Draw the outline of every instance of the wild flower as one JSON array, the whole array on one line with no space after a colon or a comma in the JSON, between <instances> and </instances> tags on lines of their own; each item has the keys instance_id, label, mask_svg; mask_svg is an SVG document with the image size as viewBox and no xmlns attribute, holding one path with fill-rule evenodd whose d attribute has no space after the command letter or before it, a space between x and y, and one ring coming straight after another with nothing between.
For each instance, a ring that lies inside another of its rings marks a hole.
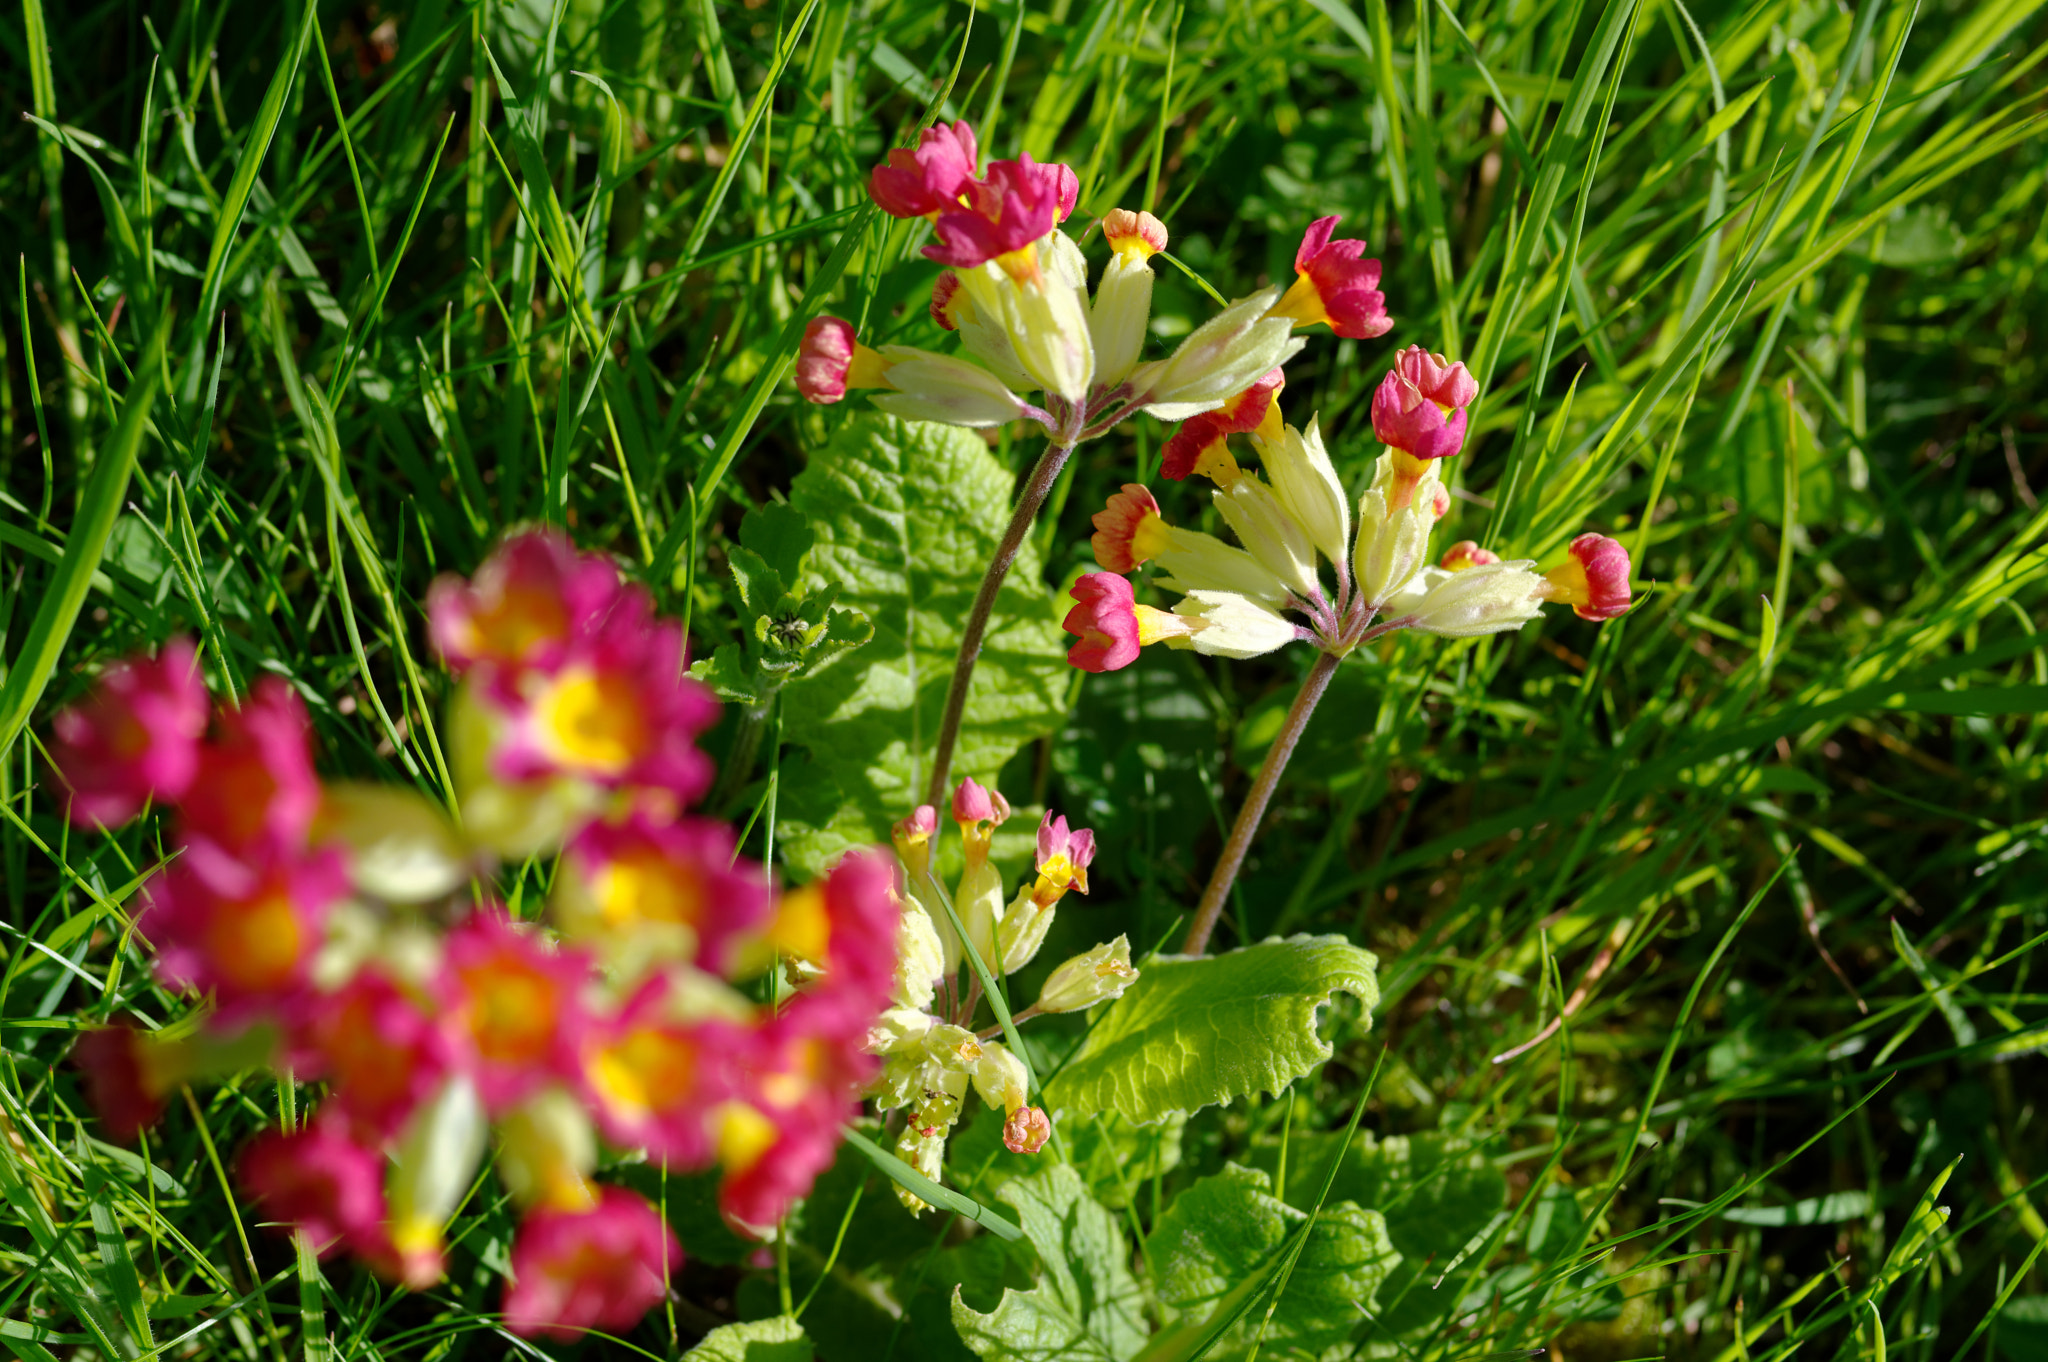
<instances>
[{"instance_id":1,"label":"wild flower","mask_svg":"<svg viewBox=\"0 0 2048 1362\"><path fill-rule=\"evenodd\" d=\"M236 1166L266 1218L417 1290L441 1277L446 1224L466 1196L488 1142L520 1220L504 1305L510 1328L557 1337L629 1326L662 1295L683 1251L643 1199L599 1181L606 1141L686 1171L722 1166L721 1207L736 1226L768 1233L829 1162L877 1064L863 1044L897 987L904 922L887 859L854 852L818 883L777 895L763 867L739 857L731 828L685 811L710 774L692 739L716 716L715 703L682 672L682 633L608 562L545 530L513 536L467 581L443 578L429 593L430 631L459 682L448 733L464 818L459 827L418 793L318 778L303 704L275 679L213 715L189 645L113 668L82 705L58 717L55 750L80 823L120 822L153 800L171 810L176 860L146 883L137 931L154 949L158 980L198 998L197 1028L173 1041L122 1024L86 1032L72 1054L109 1135L127 1140L162 1116L166 1094L181 1083L262 1063L326 1085L327 1096L306 1124L251 1141ZM486 889L499 855L559 857L544 920L518 919Z\"/></svg>"},{"instance_id":2,"label":"wild flower","mask_svg":"<svg viewBox=\"0 0 2048 1362\"><path fill-rule=\"evenodd\" d=\"M934 1180L943 1164L945 1146L971 1087L992 1111L1004 1113L1004 1144L1014 1152L1035 1154L1051 1136L1051 1120L1031 1101L1032 1075L1023 1060L995 1037L1003 1028L969 1030L983 994L979 972L959 973L967 950L996 977L1014 973L1035 959L1065 893L1086 891L1096 848L1092 831L1072 828L1063 816L1046 811L1036 832L1032 872L1005 901L1005 877L993 863L994 835L1013 810L1001 793L966 778L954 789L949 808L963 843L963 870L949 898L934 874L932 857L939 824L935 808L922 805L894 827L900 883L891 890L903 913L888 1009L864 1032L864 1049L880 1059L868 1091L881 1110L904 1109L908 1115L895 1152ZM1013 1015L1013 1025L1043 1013L1073 1011L1116 999L1139 975L1130 965L1128 942L1122 937L1058 966L1038 1003ZM898 1196L915 1215L928 1208L924 1201L899 1186ZM966 936L952 925L957 915Z\"/></svg>"}]
</instances>

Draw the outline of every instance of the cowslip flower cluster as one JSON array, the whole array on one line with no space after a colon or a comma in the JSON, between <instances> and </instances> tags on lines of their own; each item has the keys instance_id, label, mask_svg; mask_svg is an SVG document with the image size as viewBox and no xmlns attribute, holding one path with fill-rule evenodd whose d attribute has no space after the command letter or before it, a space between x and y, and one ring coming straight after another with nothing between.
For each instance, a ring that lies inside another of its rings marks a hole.
<instances>
[{"instance_id":1,"label":"cowslip flower cluster","mask_svg":"<svg viewBox=\"0 0 2048 1362\"><path fill-rule=\"evenodd\" d=\"M199 1025L172 1041L123 1025L88 1032L73 1051L89 1097L113 1137L126 1140L161 1115L166 1093L192 1078L263 1064L328 1087L309 1121L259 1136L239 1154L239 1179L270 1220L418 1290L442 1277L445 1229L493 1138L497 1169L521 1215L502 1309L512 1330L561 1338L630 1326L663 1297L683 1248L643 1197L595 1179L604 1144L688 1170L722 1166L721 1207L736 1227L765 1234L828 1163L878 1064L865 1045L895 986L900 914L886 854L852 852L819 883L777 895L763 867L738 857L731 828L686 812L712 773L692 740L716 715L715 703L683 673L683 635L603 558L579 554L557 533L513 537L470 579L437 581L428 596L431 636L460 683L448 730L462 825L410 790L318 779L304 706L282 680L264 679L239 707L213 707L188 644L112 669L85 703L57 717L54 756L80 824L121 823L152 801L175 808L175 860L147 883L136 930L153 948L159 981L202 998ZM557 856L545 923L515 917L487 893L497 859Z\"/></svg>"},{"instance_id":2,"label":"cowslip flower cluster","mask_svg":"<svg viewBox=\"0 0 2048 1362\"><path fill-rule=\"evenodd\" d=\"M1172 480L1198 474L1213 482L1212 503L1241 546L1168 522L1146 486L1126 483L1094 518L1093 550L1102 571L1079 577L1064 627L1077 638L1068 655L1075 666L1098 673L1127 666L1152 642L1232 658L1250 658L1304 640L1337 657L1393 630L1408 628L1451 638L1520 629L1547 602L1570 604L1581 618L1601 621L1625 613L1631 600L1629 557L1618 541L1592 533L1573 539L1563 563L1543 574L1465 540L1429 565L1428 538L1451 502L1439 465L1462 449L1476 384L1462 365L1413 347L1402 352L1374 395L1374 432L1385 446L1352 524L1352 507L1313 417L1304 431L1284 422L1279 408L1282 374L1269 372L1218 408L1185 421L1164 449L1162 472ZM1137 603L1130 575L1147 562L1157 567L1157 584L1183 597L1169 612ZM1242 468L1228 445L1231 436L1245 436L1266 477ZM1332 565L1336 589L1327 590L1318 559Z\"/></svg>"},{"instance_id":3,"label":"cowslip flower cluster","mask_svg":"<svg viewBox=\"0 0 2048 1362\"><path fill-rule=\"evenodd\" d=\"M972 128L964 121L926 129L916 150L898 149L871 173L870 196L883 211L902 220L928 219L935 240L922 253L946 269L934 284L929 313L941 328L959 334L964 358L898 345L865 347L842 319L823 315L809 323L795 370L796 387L812 403L837 403L851 388L875 389L874 405L901 417L968 426L1001 425L1020 418L1037 421L1058 448L1100 436L1136 411L1174 422L1213 409L1303 348L1296 329L1326 323L1337 336L1375 338L1392 327L1379 289L1380 263L1364 257L1362 240L1332 240L1338 217L1322 218L1309 227L1295 260L1296 280L1237 300L1188 335L1168 358L1144 361L1154 279L1151 260L1169 244L1166 226L1150 213L1115 208L1098 221L1111 254L1089 295L1089 267L1077 242L1060 228L1076 207L1079 179L1067 165L1038 165L1029 155L993 162L977 175L978 149Z\"/></svg>"},{"instance_id":4,"label":"cowslip flower cluster","mask_svg":"<svg viewBox=\"0 0 2048 1362\"><path fill-rule=\"evenodd\" d=\"M1049 1115L1030 1103L1026 1065L995 1037L1000 1028L972 1029L981 994L977 977L961 973L968 945L995 977L1007 976L1033 961L1045 940L1060 899L1072 889L1085 894L1096 845L1091 830L1070 828L1065 818L1047 811L1037 832L1033 874L1006 900L1004 877L991 861L994 832L1012 813L1002 794L969 779L958 784L948 810L962 841L963 868L950 899L969 941L954 929L933 864L940 830L937 810L925 804L895 826L892 834L902 875L900 932L890 1006L870 1031L866 1047L882 1061L870 1092L880 1109L906 1109L908 1119L896 1146L900 1157L936 1182L942 1169L945 1147L971 1087L991 1110L1004 1112L1003 1143L1015 1153L1036 1154L1052 1134ZM1137 978L1126 937L1121 935L1061 964L1047 979L1036 1002L1012 1016L1015 1024L1039 1015L1078 1011L1119 997ZM914 1214L928 1206L901 1187L898 1195Z\"/></svg>"}]
</instances>

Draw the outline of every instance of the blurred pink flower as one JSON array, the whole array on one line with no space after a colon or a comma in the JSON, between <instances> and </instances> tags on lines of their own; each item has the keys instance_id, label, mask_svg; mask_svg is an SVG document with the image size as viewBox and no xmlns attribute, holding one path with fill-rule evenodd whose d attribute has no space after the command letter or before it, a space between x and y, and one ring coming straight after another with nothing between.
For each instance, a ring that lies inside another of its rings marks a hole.
<instances>
[{"instance_id":1,"label":"blurred pink flower","mask_svg":"<svg viewBox=\"0 0 2048 1362\"><path fill-rule=\"evenodd\" d=\"M70 818L79 826L116 826L133 817L150 798L173 802L185 796L198 769L200 740L206 729L210 702L191 642L174 638L156 658L136 657L106 670L83 702L59 713L52 722L56 740L50 753L58 774L71 791Z\"/></svg>"},{"instance_id":2,"label":"blurred pink flower","mask_svg":"<svg viewBox=\"0 0 2048 1362\"><path fill-rule=\"evenodd\" d=\"M255 1138L244 1150L237 1164L238 1180L261 1205L264 1213L285 1234L294 1229L305 1234L324 1257L338 1248L371 1244L382 1238L386 1209L383 1185L384 1157L375 1149L357 1143L348 1136L344 1123L323 1115L296 1132L269 1131Z\"/></svg>"},{"instance_id":3,"label":"blurred pink flower","mask_svg":"<svg viewBox=\"0 0 2048 1362\"><path fill-rule=\"evenodd\" d=\"M540 1207L523 1220L510 1252L512 1280L506 1287L503 1310L506 1327L523 1336L544 1335L568 1343L590 1330L622 1331L630 1328L665 1297L665 1276L680 1272L683 1259L680 1243L645 1199L616 1186L604 1186L596 1207L578 1212Z\"/></svg>"},{"instance_id":4,"label":"blurred pink flower","mask_svg":"<svg viewBox=\"0 0 2048 1362\"><path fill-rule=\"evenodd\" d=\"M486 1108L496 1115L553 1079L575 1080L585 1035L593 1021L583 996L594 980L589 961L581 952L549 950L529 928L514 924L499 907L476 910L447 935L446 956L473 1056L475 1081Z\"/></svg>"}]
</instances>

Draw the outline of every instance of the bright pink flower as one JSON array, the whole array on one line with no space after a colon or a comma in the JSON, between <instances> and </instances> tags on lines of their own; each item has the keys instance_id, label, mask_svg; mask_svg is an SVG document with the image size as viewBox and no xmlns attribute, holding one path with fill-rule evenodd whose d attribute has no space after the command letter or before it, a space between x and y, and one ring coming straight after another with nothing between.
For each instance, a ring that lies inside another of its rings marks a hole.
<instances>
[{"instance_id":1,"label":"bright pink flower","mask_svg":"<svg viewBox=\"0 0 2048 1362\"><path fill-rule=\"evenodd\" d=\"M1564 563L1545 574L1549 585L1547 598L1572 605L1575 613L1585 620L1602 621L1626 614L1631 602L1631 562L1625 547L1614 539L1588 532L1575 538L1568 547L1568 557Z\"/></svg>"},{"instance_id":2,"label":"bright pink flower","mask_svg":"<svg viewBox=\"0 0 2048 1362\"><path fill-rule=\"evenodd\" d=\"M677 624L653 619L643 591L627 590L595 639L575 651L556 672L525 687L517 703L492 700L508 710L513 723L493 762L495 774L514 782L564 774L607 788L636 786L667 790L679 803L693 802L709 784L711 762L695 747L693 738L717 720L719 706L707 688L683 675L683 637Z\"/></svg>"},{"instance_id":3,"label":"bright pink flower","mask_svg":"<svg viewBox=\"0 0 2048 1362\"><path fill-rule=\"evenodd\" d=\"M1095 532L1090 540L1097 562L1109 572L1121 574L1132 572L1167 547L1167 527L1155 498L1142 484L1128 483L1108 499L1105 509L1091 517Z\"/></svg>"},{"instance_id":4,"label":"bright pink flower","mask_svg":"<svg viewBox=\"0 0 2048 1362\"><path fill-rule=\"evenodd\" d=\"M801 992L760 1029L741 1063L741 1099L725 1108L718 1148L726 1175L720 1191L721 1209L743 1226L773 1226L794 1199L807 1194L818 1173L831 1164L839 1139L839 1127L859 1111L859 1094L880 1063L863 1046L880 1007L859 1005L842 991L826 989Z\"/></svg>"},{"instance_id":5,"label":"bright pink flower","mask_svg":"<svg viewBox=\"0 0 2048 1362\"><path fill-rule=\"evenodd\" d=\"M1297 327L1326 321L1338 336L1370 339L1386 333L1393 325L1380 290L1381 264L1377 259L1362 259L1366 243L1359 239L1330 240L1340 217L1333 215L1316 220L1308 227L1294 262L1298 278L1269 315L1291 319Z\"/></svg>"},{"instance_id":6,"label":"bright pink flower","mask_svg":"<svg viewBox=\"0 0 2048 1362\"><path fill-rule=\"evenodd\" d=\"M503 669L554 670L582 639L588 638L617 602L623 587L616 567L604 556L580 554L560 530L537 528L508 537L467 581L453 576L440 576L429 588L426 600L431 639L452 671L461 674L481 664Z\"/></svg>"},{"instance_id":7,"label":"bright pink flower","mask_svg":"<svg viewBox=\"0 0 2048 1362\"><path fill-rule=\"evenodd\" d=\"M1025 249L1046 235L1072 206L1079 182L1065 166L1040 166L1026 152L1016 161L996 161L989 166L986 180L976 188L973 204L947 208L936 217L933 229L939 241L923 248L923 254L940 264L969 269Z\"/></svg>"},{"instance_id":8,"label":"bright pink flower","mask_svg":"<svg viewBox=\"0 0 2048 1362\"><path fill-rule=\"evenodd\" d=\"M1477 545L1476 541L1466 540L1451 545L1442 555L1439 566L1454 572L1478 566L1490 565L1502 561L1498 554Z\"/></svg>"},{"instance_id":9,"label":"bright pink flower","mask_svg":"<svg viewBox=\"0 0 2048 1362\"><path fill-rule=\"evenodd\" d=\"M418 1105L432 1095L463 1056L456 1015L444 980L425 998L416 998L375 968L364 968L337 992L308 1005L295 1037L295 1065L304 1077L325 1077L333 1091L328 1105L336 1117L348 1120L369 1139L394 1138Z\"/></svg>"},{"instance_id":10,"label":"bright pink flower","mask_svg":"<svg viewBox=\"0 0 2048 1362\"><path fill-rule=\"evenodd\" d=\"M542 1207L526 1215L510 1251L511 1282L506 1287L502 1312L508 1329L523 1336L544 1335L563 1342L576 1341L586 1330L621 1332L632 1327L667 1294L666 1279L680 1271L684 1257L679 1242L648 1201L620 1187L604 1186L596 1206L579 1212Z\"/></svg>"},{"instance_id":11,"label":"bright pink flower","mask_svg":"<svg viewBox=\"0 0 2048 1362\"><path fill-rule=\"evenodd\" d=\"M126 1022L84 1031L73 1044L69 1058L78 1069L87 1102L97 1116L109 1139L120 1144L130 1144L141 1131L154 1125L162 1117L167 1093L183 1077L177 1066L164 1064L167 1047Z\"/></svg>"},{"instance_id":12,"label":"bright pink flower","mask_svg":"<svg viewBox=\"0 0 2048 1362\"><path fill-rule=\"evenodd\" d=\"M343 857L330 849L295 855L273 850L251 860L238 860L212 846L192 845L180 859L145 885L147 905L136 926L157 950L155 974L167 987L214 993L224 1019L296 1001L305 986L307 968L322 942L327 911L351 892Z\"/></svg>"},{"instance_id":13,"label":"bright pink flower","mask_svg":"<svg viewBox=\"0 0 2048 1362\"><path fill-rule=\"evenodd\" d=\"M553 905L554 918L566 938L608 948L607 957L626 953L650 964L679 956L714 974L725 974L733 966L735 941L765 923L771 912L769 884L761 867L749 860L736 860L734 835L730 825L698 818L662 819L638 809L622 820L586 823L570 840L561 859Z\"/></svg>"},{"instance_id":14,"label":"bright pink flower","mask_svg":"<svg viewBox=\"0 0 2048 1362\"><path fill-rule=\"evenodd\" d=\"M1447 361L1414 345L1402 351L1375 393L1371 410L1375 434L1382 442L1424 460L1453 456L1460 451L1466 434L1467 416L1465 409L1477 396L1477 384L1463 364Z\"/></svg>"},{"instance_id":15,"label":"bright pink flower","mask_svg":"<svg viewBox=\"0 0 2048 1362\"><path fill-rule=\"evenodd\" d=\"M1048 810L1037 833L1036 846L1036 865L1038 876L1032 891L1033 900L1042 908L1049 906L1065 894L1070 887L1084 894L1088 892L1087 869L1095 856L1096 846L1092 829L1070 829L1065 818Z\"/></svg>"},{"instance_id":16,"label":"bright pink flower","mask_svg":"<svg viewBox=\"0 0 2048 1362\"><path fill-rule=\"evenodd\" d=\"M990 791L971 778L965 778L957 786L952 799L951 811L954 821L964 823L994 820L996 816L995 808L990 797Z\"/></svg>"},{"instance_id":17,"label":"bright pink flower","mask_svg":"<svg viewBox=\"0 0 2048 1362\"><path fill-rule=\"evenodd\" d=\"M342 1246L372 1245L383 1238L386 1206L383 1188L384 1156L348 1137L345 1122L328 1119L323 1117L293 1133L273 1130L257 1137L243 1152L237 1164L238 1180L262 1207L263 1215L286 1234L295 1229L305 1234L324 1256Z\"/></svg>"},{"instance_id":18,"label":"bright pink flower","mask_svg":"<svg viewBox=\"0 0 2048 1362\"><path fill-rule=\"evenodd\" d=\"M1003 1141L1006 1149L1019 1154L1037 1154L1051 1136L1050 1120L1040 1107L1021 1106L1009 1115L1003 1127Z\"/></svg>"},{"instance_id":19,"label":"bright pink flower","mask_svg":"<svg viewBox=\"0 0 2048 1362\"><path fill-rule=\"evenodd\" d=\"M70 817L79 826L115 826L132 818L151 797L172 802L184 797L199 767L199 741L206 729L210 702L192 644L184 639L173 639L156 658L136 657L105 671L83 703L60 712L52 723L56 739L51 756L60 777L71 790Z\"/></svg>"},{"instance_id":20,"label":"bright pink flower","mask_svg":"<svg viewBox=\"0 0 2048 1362\"><path fill-rule=\"evenodd\" d=\"M820 315L807 323L795 369L794 381L800 393L813 404L834 404L844 398L848 385L848 373L855 356L857 344L852 324L834 316Z\"/></svg>"},{"instance_id":21,"label":"bright pink flower","mask_svg":"<svg viewBox=\"0 0 2048 1362\"><path fill-rule=\"evenodd\" d=\"M870 176L870 197L884 212L899 218L927 217L958 206L963 194L971 194L976 184L977 145L972 127L964 119L948 127L942 123L923 130L917 149L893 149L883 165L875 167Z\"/></svg>"},{"instance_id":22,"label":"bright pink flower","mask_svg":"<svg viewBox=\"0 0 2048 1362\"><path fill-rule=\"evenodd\" d=\"M1278 432L1277 397L1284 385L1284 373L1276 367L1218 409L1186 419L1162 449L1162 476L1179 481L1197 471L1226 486L1238 476L1238 470L1226 447L1227 436L1255 431L1271 421Z\"/></svg>"},{"instance_id":23,"label":"bright pink flower","mask_svg":"<svg viewBox=\"0 0 2048 1362\"><path fill-rule=\"evenodd\" d=\"M1064 630L1079 637L1069 650L1070 663L1084 670L1098 673L1119 670L1137 660L1141 649L1138 620L1134 609L1134 591L1128 580L1113 573L1084 573L1070 590L1077 603L1061 622Z\"/></svg>"},{"instance_id":24,"label":"bright pink flower","mask_svg":"<svg viewBox=\"0 0 2048 1362\"><path fill-rule=\"evenodd\" d=\"M320 783L312 765L309 719L297 694L280 677L262 677L240 708L220 712L214 739L200 749L199 769L183 800L181 830L190 839L203 839L228 853L243 854L261 841L284 850L302 848L321 801Z\"/></svg>"},{"instance_id":25,"label":"bright pink flower","mask_svg":"<svg viewBox=\"0 0 2048 1362\"><path fill-rule=\"evenodd\" d=\"M579 1071L581 1050L592 1019L583 997L593 980L590 964L579 952L549 950L529 929L513 923L499 907L477 910L447 935L447 961L460 1001L460 1017L474 1056L476 1084L487 1109L495 1114L504 1111L552 1079L573 1081Z\"/></svg>"},{"instance_id":26,"label":"bright pink flower","mask_svg":"<svg viewBox=\"0 0 2048 1362\"><path fill-rule=\"evenodd\" d=\"M598 1024L585 1037L582 1059L583 1091L604 1135L621 1148L643 1148L681 1168L702 1167L712 1160L717 1132L713 1113L736 1091L739 1061L752 1043L752 1033L727 1021L681 1017L686 1004L665 979L655 979L641 989L614 1017Z\"/></svg>"}]
</instances>

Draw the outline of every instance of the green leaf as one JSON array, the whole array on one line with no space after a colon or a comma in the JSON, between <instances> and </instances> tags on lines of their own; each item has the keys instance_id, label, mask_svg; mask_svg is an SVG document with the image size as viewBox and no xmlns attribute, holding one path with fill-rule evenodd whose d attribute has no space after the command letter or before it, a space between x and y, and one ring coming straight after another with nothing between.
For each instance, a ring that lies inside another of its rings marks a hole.
<instances>
[{"instance_id":1,"label":"green leaf","mask_svg":"<svg viewBox=\"0 0 2048 1362\"><path fill-rule=\"evenodd\" d=\"M1091 1030L1078 1055L1048 1086L1048 1102L1076 1114L1112 1109L1131 1121L1146 1123L1257 1091L1277 1092L1331 1056L1331 1048L1316 1034L1316 1013L1339 989L1359 997L1369 1014L1378 1001L1375 957L1339 936L1296 935L1211 957L1160 957L1144 968L1139 979Z\"/></svg>"},{"instance_id":2,"label":"green leaf","mask_svg":"<svg viewBox=\"0 0 2048 1362\"><path fill-rule=\"evenodd\" d=\"M1273 1197L1266 1173L1232 1164L1181 1193L1158 1221L1147 1244L1161 1302L1178 1318L1152 1351L1172 1351L1172 1334L1198 1329L1237 1288L1263 1276L1307 1214ZM1289 1347L1314 1354L1348 1339L1399 1259L1381 1215L1346 1201L1326 1206L1309 1234L1296 1269L1267 1326L1267 1344L1283 1356ZM1215 1356L1229 1356L1248 1347L1264 1312L1254 1310L1223 1339Z\"/></svg>"},{"instance_id":3,"label":"green leaf","mask_svg":"<svg viewBox=\"0 0 2048 1362\"><path fill-rule=\"evenodd\" d=\"M960 429L869 415L849 421L794 480L789 501L818 535L800 582L807 592L840 583L840 603L858 610L874 625L874 639L848 658L791 683L786 692L784 746L808 748L809 758L791 754L778 815L788 861L798 872L815 874L846 848L886 840L889 827L919 803L967 610L1011 512L1013 477L975 434ZM1037 552L1028 540L999 597L972 686L954 760L955 775L991 782L1017 748L1055 730L1063 717L1070 672Z\"/></svg>"},{"instance_id":4,"label":"green leaf","mask_svg":"<svg viewBox=\"0 0 2048 1362\"><path fill-rule=\"evenodd\" d=\"M2048 1296L2036 1295L2016 1298L2009 1301L1996 1320L1996 1340L2000 1354L2011 1362L2028 1362L2048 1354Z\"/></svg>"},{"instance_id":5,"label":"green leaf","mask_svg":"<svg viewBox=\"0 0 2048 1362\"><path fill-rule=\"evenodd\" d=\"M771 501L749 511L740 525L740 543L776 571L784 582L796 582L801 574L805 558L817 541L817 536L804 514L787 503Z\"/></svg>"},{"instance_id":6,"label":"green leaf","mask_svg":"<svg viewBox=\"0 0 2048 1362\"><path fill-rule=\"evenodd\" d=\"M773 1318L725 1325L713 1330L683 1356L686 1362L810 1362L814 1355L812 1344L797 1321L787 1315Z\"/></svg>"},{"instance_id":7,"label":"green leaf","mask_svg":"<svg viewBox=\"0 0 2048 1362\"><path fill-rule=\"evenodd\" d=\"M710 687L722 702L753 704L759 701L757 672L747 657L744 648L738 644L724 644L719 646L710 658L700 660L691 666L690 675Z\"/></svg>"},{"instance_id":8,"label":"green leaf","mask_svg":"<svg viewBox=\"0 0 2048 1362\"><path fill-rule=\"evenodd\" d=\"M727 546L728 560L743 607L749 616L758 617L770 615L775 611L787 591L784 577L757 554L745 547Z\"/></svg>"},{"instance_id":9,"label":"green leaf","mask_svg":"<svg viewBox=\"0 0 2048 1362\"><path fill-rule=\"evenodd\" d=\"M963 1341L977 1356L1002 1362L1051 1362L1055 1359L1096 1359L1100 1362L1121 1362L1133 1355L1145 1340L1139 1288L1128 1267L1129 1248L1110 1213L1089 1196L1079 1176L1071 1167L1055 1164L1036 1176L1011 1181L998 1195L1014 1208L1044 1270L1031 1291L1006 1290L993 1313L975 1311L954 1290L953 1319Z\"/></svg>"}]
</instances>

